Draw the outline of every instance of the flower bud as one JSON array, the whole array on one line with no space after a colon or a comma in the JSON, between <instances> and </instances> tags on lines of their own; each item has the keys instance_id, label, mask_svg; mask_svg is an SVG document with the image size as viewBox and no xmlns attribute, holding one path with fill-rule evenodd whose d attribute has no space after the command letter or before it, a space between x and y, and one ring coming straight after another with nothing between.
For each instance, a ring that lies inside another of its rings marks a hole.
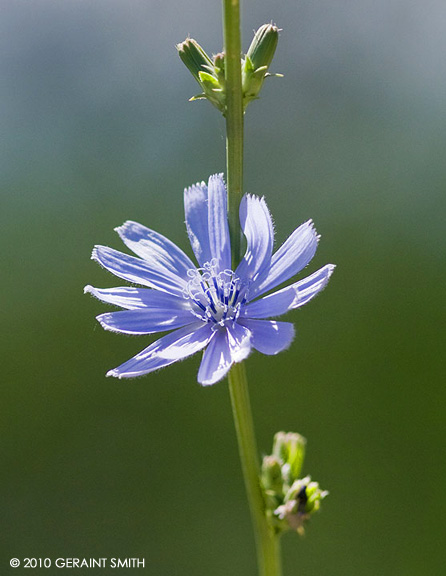
<instances>
[{"instance_id":1,"label":"flower bud","mask_svg":"<svg viewBox=\"0 0 446 576\"><path fill-rule=\"evenodd\" d=\"M273 453L284 462L283 468L283 472L287 482L290 485L299 477L302 467L305 454L306 439L298 433L288 432L290 433L279 432L274 436L273 449Z\"/></svg>"},{"instance_id":2,"label":"flower bud","mask_svg":"<svg viewBox=\"0 0 446 576\"><path fill-rule=\"evenodd\" d=\"M304 525L315 511L319 510L321 502L329 493L320 489L318 483L311 481L310 475L299 479L305 454L306 440L301 435L291 432L279 432L274 436L273 449L273 454L264 457L262 463L261 486L263 490L266 516L271 527L277 534L290 530L295 530L300 534L304 534Z\"/></svg>"},{"instance_id":3,"label":"flower bud","mask_svg":"<svg viewBox=\"0 0 446 576\"><path fill-rule=\"evenodd\" d=\"M279 34L279 29L275 26L271 24L265 24L259 28L255 34L245 58L242 62L242 83L244 110L251 100L257 99L265 78L270 75L268 69L272 61L277 46ZM277 74L275 76L282 76Z\"/></svg>"},{"instance_id":4,"label":"flower bud","mask_svg":"<svg viewBox=\"0 0 446 576\"><path fill-rule=\"evenodd\" d=\"M251 60L254 70L265 66L269 67L273 59L278 42L279 34L279 29L275 26L271 24L265 24L259 28L255 34L250 46L246 55Z\"/></svg>"},{"instance_id":5,"label":"flower bud","mask_svg":"<svg viewBox=\"0 0 446 576\"><path fill-rule=\"evenodd\" d=\"M222 55L216 55L214 63L200 45L193 39L189 38L177 45L180 58L203 89L203 93L197 95L189 99L192 101L202 99L207 99L224 114L226 105L225 96L224 62Z\"/></svg>"},{"instance_id":6,"label":"flower bud","mask_svg":"<svg viewBox=\"0 0 446 576\"><path fill-rule=\"evenodd\" d=\"M188 38L184 41L176 46L180 57L183 62L192 74L196 80L200 83L199 72L208 71L213 65L212 61L200 45L192 38Z\"/></svg>"}]
</instances>

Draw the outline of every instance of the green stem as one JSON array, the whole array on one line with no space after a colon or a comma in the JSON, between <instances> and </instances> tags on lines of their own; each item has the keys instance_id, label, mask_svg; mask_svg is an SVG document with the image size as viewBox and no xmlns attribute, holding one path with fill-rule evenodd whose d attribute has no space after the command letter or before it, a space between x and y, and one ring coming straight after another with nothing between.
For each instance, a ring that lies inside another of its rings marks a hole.
<instances>
[{"instance_id":1,"label":"green stem","mask_svg":"<svg viewBox=\"0 0 446 576\"><path fill-rule=\"evenodd\" d=\"M264 502L259 480L259 464L257 454L257 448L251 411L245 368L243 364L239 363L234 365L229 374L229 388L243 474L250 508L257 549L257 554L260 576L278 576L282 574L281 567L280 544L279 538L269 527L264 511Z\"/></svg>"},{"instance_id":2,"label":"green stem","mask_svg":"<svg viewBox=\"0 0 446 576\"><path fill-rule=\"evenodd\" d=\"M225 59L226 101L226 130L228 215L232 252L233 270L241 258L241 233L239 221L239 206L243 193L243 100L241 76L241 54L240 9L239 0L223 0L223 12ZM259 479L260 471L257 446L251 410L245 368L239 363L234 365L229 374L229 388L242 468L255 536L260 576L281 576L280 541L269 526L264 511L264 501Z\"/></svg>"},{"instance_id":3,"label":"green stem","mask_svg":"<svg viewBox=\"0 0 446 576\"><path fill-rule=\"evenodd\" d=\"M227 169L228 209L228 217L231 240L233 267L237 264L240 258L240 240L241 234L239 222L239 206L243 193L243 102L241 72L241 46L240 23L240 11L239 0L223 0L223 12L225 59L226 101L226 147Z\"/></svg>"}]
</instances>

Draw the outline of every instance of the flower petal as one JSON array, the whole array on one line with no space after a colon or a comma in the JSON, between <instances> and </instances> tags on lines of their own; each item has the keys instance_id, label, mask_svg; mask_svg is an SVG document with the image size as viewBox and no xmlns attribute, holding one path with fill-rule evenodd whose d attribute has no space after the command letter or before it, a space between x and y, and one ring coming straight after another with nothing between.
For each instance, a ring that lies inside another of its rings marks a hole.
<instances>
[{"instance_id":1,"label":"flower petal","mask_svg":"<svg viewBox=\"0 0 446 576\"><path fill-rule=\"evenodd\" d=\"M158 268L162 268L185 279L187 278L187 271L195 266L188 256L177 246L164 236L136 222L128 221L121 226L115 229L127 247L149 264Z\"/></svg>"},{"instance_id":2,"label":"flower petal","mask_svg":"<svg viewBox=\"0 0 446 576\"><path fill-rule=\"evenodd\" d=\"M227 194L222 174L217 174L210 177L208 183L208 222L210 249L212 258L216 260L220 270L231 269L231 264L230 241L227 213Z\"/></svg>"},{"instance_id":3,"label":"flower petal","mask_svg":"<svg viewBox=\"0 0 446 576\"><path fill-rule=\"evenodd\" d=\"M176 275L161 267L157 267L154 262L149 264L145 261L104 246L96 246L93 251L92 258L113 274L130 282L140 284L167 292L171 294L182 295L187 282Z\"/></svg>"},{"instance_id":4,"label":"flower petal","mask_svg":"<svg viewBox=\"0 0 446 576\"><path fill-rule=\"evenodd\" d=\"M251 333L252 346L261 353L268 355L274 355L288 348L293 340L295 334L295 330L293 324L288 322L280 322L264 320L243 319L238 322L249 329Z\"/></svg>"},{"instance_id":5,"label":"flower petal","mask_svg":"<svg viewBox=\"0 0 446 576\"><path fill-rule=\"evenodd\" d=\"M208 189L205 183L203 182L194 185L184 190L184 201L186 224L188 234L191 245L198 262L202 266L212 258L209 240L208 213Z\"/></svg>"},{"instance_id":6,"label":"flower petal","mask_svg":"<svg viewBox=\"0 0 446 576\"><path fill-rule=\"evenodd\" d=\"M228 335L226 330L217 330L214 334L205 351L203 357L198 374L198 382L204 385L210 385L215 383L223 378L229 370L233 362L228 339Z\"/></svg>"},{"instance_id":7,"label":"flower petal","mask_svg":"<svg viewBox=\"0 0 446 576\"><path fill-rule=\"evenodd\" d=\"M111 331L129 334L149 334L157 332L167 331L185 326L196 322L197 318L193 314L190 309L183 309L174 311L168 308L143 308L145 309L127 310L102 314L96 317L103 328Z\"/></svg>"},{"instance_id":8,"label":"flower petal","mask_svg":"<svg viewBox=\"0 0 446 576\"><path fill-rule=\"evenodd\" d=\"M100 289L87 285L84 289L84 293L90 293L103 302L128 309L154 308L163 307L167 307L171 310L183 309L189 307L188 301L182 296L178 296L152 289L147 288L121 287L104 289Z\"/></svg>"},{"instance_id":9,"label":"flower petal","mask_svg":"<svg viewBox=\"0 0 446 576\"><path fill-rule=\"evenodd\" d=\"M336 266L332 264L328 264L309 276L293 284L291 287L296 290L296 299L292 306L293 309L304 305L325 288L326 285Z\"/></svg>"},{"instance_id":10,"label":"flower petal","mask_svg":"<svg viewBox=\"0 0 446 576\"><path fill-rule=\"evenodd\" d=\"M249 304L242 311L243 317L250 318L267 318L280 315L305 304L320 292L326 285L335 267L334 265L328 264L311 275L283 289Z\"/></svg>"},{"instance_id":11,"label":"flower petal","mask_svg":"<svg viewBox=\"0 0 446 576\"><path fill-rule=\"evenodd\" d=\"M272 219L264 199L256 196L244 195L240 204L240 223L245 236L247 240L247 250L236 271L236 275L242 278L252 278L270 265L274 239L274 233Z\"/></svg>"},{"instance_id":12,"label":"flower petal","mask_svg":"<svg viewBox=\"0 0 446 576\"><path fill-rule=\"evenodd\" d=\"M241 311L241 316L244 318L271 318L285 313L290 310L296 297L296 293L291 286L282 290L250 303L245 306Z\"/></svg>"},{"instance_id":13,"label":"flower petal","mask_svg":"<svg viewBox=\"0 0 446 576\"><path fill-rule=\"evenodd\" d=\"M314 256L317 247L318 237L311 219L296 229L272 257L270 269L253 281L250 291L250 299L258 295L262 294L286 281L304 268Z\"/></svg>"},{"instance_id":14,"label":"flower petal","mask_svg":"<svg viewBox=\"0 0 446 576\"><path fill-rule=\"evenodd\" d=\"M230 351L233 362L240 362L247 358L251 351L251 333L247 328L235 322L233 325L227 328Z\"/></svg>"},{"instance_id":15,"label":"flower petal","mask_svg":"<svg viewBox=\"0 0 446 576\"><path fill-rule=\"evenodd\" d=\"M149 373L183 359L197 352L205 347L213 334L209 326L200 322L177 330L168 334L157 340L148 347L134 357L118 367L108 372L106 376L114 376L120 378L136 377Z\"/></svg>"}]
</instances>

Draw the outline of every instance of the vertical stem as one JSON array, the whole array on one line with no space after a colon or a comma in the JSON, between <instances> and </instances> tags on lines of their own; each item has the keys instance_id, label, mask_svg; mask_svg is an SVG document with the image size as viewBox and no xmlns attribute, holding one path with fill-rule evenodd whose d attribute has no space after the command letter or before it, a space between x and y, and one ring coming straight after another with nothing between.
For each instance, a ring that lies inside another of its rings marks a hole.
<instances>
[{"instance_id":1,"label":"vertical stem","mask_svg":"<svg viewBox=\"0 0 446 576\"><path fill-rule=\"evenodd\" d=\"M231 239L233 270L241 257L241 232L239 222L239 206L243 193L243 102L241 69L240 0L223 0L223 16L225 59L226 101L226 133L228 208L228 216ZM264 511L264 502L259 480L260 474L257 445L250 405L247 380L244 366L239 363L234 365L229 374L229 388L242 468L255 535L260 576L281 576L281 569L279 539L269 527Z\"/></svg>"},{"instance_id":2,"label":"vertical stem","mask_svg":"<svg viewBox=\"0 0 446 576\"><path fill-rule=\"evenodd\" d=\"M275 535L268 525L264 511L264 502L259 480L259 464L257 454L257 448L251 411L245 368L243 364L239 363L234 365L229 374L229 388L242 468L255 536L259 571L260 576L278 576L282 574L279 536Z\"/></svg>"},{"instance_id":3,"label":"vertical stem","mask_svg":"<svg viewBox=\"0 0 446 576\"><path fill-rule=\"evenodd\" d=\"M223 13L225 61L226 95L226 146L227 168L228 208L228 216L232 250L233 266L240 260L240 245L239 206L243 193L243 102L241 72L241 45L240 22L240 11L239 0L223 0Z\"/></svg>"}]
</instances>

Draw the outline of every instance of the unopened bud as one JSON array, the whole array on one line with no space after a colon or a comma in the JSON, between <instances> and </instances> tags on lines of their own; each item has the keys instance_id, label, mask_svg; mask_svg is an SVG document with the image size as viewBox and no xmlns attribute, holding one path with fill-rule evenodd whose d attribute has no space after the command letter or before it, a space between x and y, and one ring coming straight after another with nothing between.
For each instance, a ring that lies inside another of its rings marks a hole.
<instances>
[{"instance_id":1,"label":"unopened bud","mask_svg":"<svg viewBox=\"0 0 446 576\"><path fill-rule=\"evenodd\" d=\"M222 112L225 113L225 91L224 66L221 60L218 60L219 66L217 67L204 50L194 39L189 38L177 45L180 58L200 85L203 91L189 100L207 99Z\"/></svg>"},{"instance_id":2,"label":"unopened bud","mask_svg":"<svg viewBox=\"0 0 446 576\"><path fill-rule=\"evenodd\" d=\"M180 57L183 62L192 74L196 80L200 83L199 72L208 71L213 65L212 61L201 46L192 38L187 38L185 41L177 45L177 49Z\"/></svg>"},{"instance_id":3,"label":"unopened bud","mask_svg":"<svg viewBox=\"0 0 446 576\"><path fill-rule=\"evenodd\" d=\"M310 476L299 479L305 454L306 440L301 435L291 432L279 432L274 436L273 453L263 458L260 482L264 494L265 514L271 527L277 534L290 530L296 530L301 536L304 532L304 526L312 514L320 508L321 501L328 495L327 491L321 490L318 483L312 481Z\"/></svg>"},{"instance_id":4,"label":"unopened bud","mask_svg":"<svg viewBox=\"0 0 446 576\"><path fill-rule=\"evenodd\" d=\"M300 475L305 455L306 438L297 433L291 432L287 433L283 432L279 432L274 436L273 449L273 453L284 462L283 472L289 485L291 485Z\"/></svg>"},{"instance_id":5,"label":"unopened bud","mask_svg":"<svg viewBox=\"0 0 446 576\"><path fill-rule=\"evenodd\" d=\"M244 110L251 100L257 99L265 78L270 75L268 70L274 56L278 41L279 33L279 29L275 26L271 24L265 24L259 28L255 34L245 58L242 63L242 78L243 98Z\"/></svg>"},{"instance_id":6,"label":"unopened bud","mask_svg":"<svg viewBox=\"0 0 446 576\"><path fill-rule=\"evenodd\" d=\"M259 28L256 32L246 55L250 59L255 70L264 66L269 67L273 59L277 47L279 36L279 29L275 26L271 24L265 24Z\"/></svg>"}]
</instances>

